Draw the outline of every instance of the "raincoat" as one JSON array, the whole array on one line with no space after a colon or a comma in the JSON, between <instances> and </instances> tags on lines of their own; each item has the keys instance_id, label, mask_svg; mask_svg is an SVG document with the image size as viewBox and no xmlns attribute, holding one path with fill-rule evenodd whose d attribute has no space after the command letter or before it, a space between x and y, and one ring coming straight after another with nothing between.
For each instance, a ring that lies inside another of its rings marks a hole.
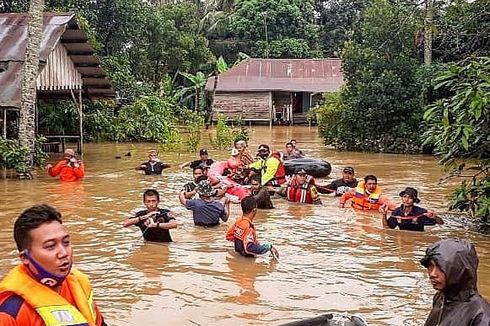
<instances>
[{"instance_id":1,"label":"raincoat","mask_svg":"<svg viewBox=\"0 0 490 326\"><path fill-rule=\"evenodd\" d=\"M433 301L433 306L424 326L490 326L490 306L486 300L478 293L477 286L477 274L478 260L475 248L468 240L462 239L447 239L435 243L427 249L425 257L421 260L421 264L427 268L432 260L436 263L446 276L447 285L443 290L435 294Z\"/></svg>"}]
</instances>

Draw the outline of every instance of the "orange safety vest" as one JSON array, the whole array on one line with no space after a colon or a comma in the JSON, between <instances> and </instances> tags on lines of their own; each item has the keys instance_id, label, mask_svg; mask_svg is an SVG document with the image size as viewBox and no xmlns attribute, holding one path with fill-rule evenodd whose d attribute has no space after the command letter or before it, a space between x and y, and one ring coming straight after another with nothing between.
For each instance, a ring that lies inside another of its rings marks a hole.
<instances>
[{"instance_id":1,"label":"orange safety vest","mask_svg":"<svg viewBox=\"0 0 490 326\"><path fill-rule=\"evenodd\" d=\"M364 187L364 182L360 182L355 189L355 194L352 198L352 208L360 210L378 210L383 205L380 202L380 198L382 194L381 188L377 186L374 192L368 195L366 193Z\"/></svg>"},{"instance_id":2,"label":"orange safety vest","mask_svg":"<svg viewBox=\"0 0 490 326\"><path fill-rule=\"evenodd\" d=\"M248 243L257 243L257 237L254 225L248 218L240 217L228 231L226 237L227 241L240 241L243 245L243 249L246 254L255 255L247 251L247 247Z\"/></svg>"},{"instance_id":3,"label":"orange safety vest","mask_svg":"<svg viewBox=\"0 0 490 326\"><path fill-rule=\"evenodd\" d=\"M11 270L7 275L0 283L0 293L9 292L17 294L29 305L34 309L44 322L46 326L73 325L80 325L95 326L97 318L95 305L93 301L93 293L87 276L74 268L64 281L67 282L77 306L75 306L69 303L66 299L50 288L38 282L29 275L27 268L23 265L19 265Z\"/></svg>"}]
</instances>

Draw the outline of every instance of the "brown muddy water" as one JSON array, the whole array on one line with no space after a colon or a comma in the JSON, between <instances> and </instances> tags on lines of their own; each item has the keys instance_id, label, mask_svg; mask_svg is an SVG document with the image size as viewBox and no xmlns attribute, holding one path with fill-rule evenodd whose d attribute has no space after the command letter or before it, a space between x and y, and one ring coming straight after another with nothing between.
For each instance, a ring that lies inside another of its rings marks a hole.
<instances>
[{"instance_id":1,"label":"brown muddy water","mask_svg":"<svg viewBox=\"0 0 490 326\"><path fill-rule=\"evenodd\" d=\"M37 171L34 181L0 180L0 251L0 277L18 262L12 235L13 222L20 212L33 204L50 203L63 213L74 244L76 266L90 276L99 305L109 325L275 325L328 312L360 314L372 325L421 325L429 312L433 291L424 270L418 262L428 244L447 237L466 237L475 243L480 257L479 288L484 297L490 300L490 239L465 226L458 218L448 218L445 225L436 227L425 233L383 230L378 214L356 214L350 209L338 209L338 198L323 196L323 206L296 205L279 198L273 199L276 209L257 213L256 224L259 240L272 242L280 251L281 259L277 264L268 255L255 259L241 258L234 253L232 244L225 240L226 230L240 213L239 206L233 204L230 221L213 230L193 226L191 214L179 204L177 195L183 184L192 179L190 170L179 170L177 164L198 157L196 153L161 153L162 160L176 165L159 177L142 175L133 168L146 159L147 150L156 146L149 144L105 144L86 144L86 178L81 183L62 183L48 176L45 171ZM394 155L338 152L324 147L315 128L301 127L287 128L254 127L251 133L250 147L255 148L260 143L270 143L275 149L282 150L286 141L295 137L301 149L309 156L325 159L333 165L332 178L339 177L342 166L351 165L356 168L356 175L375 174L385 192L398 201L397 195L406 185L419 188L422 205L444 213L451 185L437 185L442 172L433 157L418 155ZM157 188L163 197L161 205L175 212L179 226L171 231L175 242L167 246L144 243L138 228L122 228L122 221L142 205L141 193L148 188ZM228 157L228 151L210 151L211 158L220 159ZM207 133L203 133L203 143L209 143ZM121 156L129 151L133 152L131 157Z\"/></svg>"}]
</instances>

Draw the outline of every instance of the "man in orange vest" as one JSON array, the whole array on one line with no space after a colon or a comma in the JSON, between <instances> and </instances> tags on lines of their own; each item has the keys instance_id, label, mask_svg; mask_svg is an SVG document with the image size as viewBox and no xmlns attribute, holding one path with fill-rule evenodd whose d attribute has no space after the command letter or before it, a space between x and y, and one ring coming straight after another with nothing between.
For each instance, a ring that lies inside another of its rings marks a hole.
<instances>
[{"instance_id":1,"label":"man in orange vest","mask_svg":"<svg viewBox=\"0 0 490 326\"><path fill-rule=\"evenodd\" d=\"M397 208L395 203L391 202L387 196L383 194L377 183L377 177L373 175L368 175L364 178L364 182L360 182L356 187L345 193L341 197L339 207L344 208L347 201L351 198L352 204L352 208L359 210L388 210L392 211Z\"/></svg>"},{"instance_id":2,"label":"man in orange vest","mask_svg":"<svg viewBox=\"0 0 490 326\"><path fill-rule=\"evenodd\" d=\"M54 167L50 164L47 164L46 167L50 176L54 177L59 175L61 181L76 181L84 177L85 173L84 165L82 161L77 158L73 149L66 149L64 155L64 159L58 162Z\"/></svg>"},{"instance_id":3,"label":"man in orange vest","mask_svg":"<svg viewBox=\"0 0 490 326\"><path fill-rule=\"evenodd\" d=\"M233 226L227 231L226 240L234 242L235 251L246 257L254 257L271 251L274 257L279 257L279 253L271 244L267 243L260 244L258 241L253 220L257 212L257 202L253 196L248 196L241 200L241 206L243 215L237 219Z\"/></svg>"},{"instance_id":4,"label":"man in orange vest","mask_svg":"<svg viewBox=\"0 0 490 326\"><path fill-rule=\"evenodd\" d=\"M14 225L14 237L19 253L21 263L10 271L0 283L0 325L7 326L79 325L90 326L101 326L106 325L101 314L93 300L93 295L90 283L86 275L72 267L73 255L70 237L62 223L62 215L52 207L47 205L38 205L25 210L17 219Z\"/></svg>"}]
</instances>

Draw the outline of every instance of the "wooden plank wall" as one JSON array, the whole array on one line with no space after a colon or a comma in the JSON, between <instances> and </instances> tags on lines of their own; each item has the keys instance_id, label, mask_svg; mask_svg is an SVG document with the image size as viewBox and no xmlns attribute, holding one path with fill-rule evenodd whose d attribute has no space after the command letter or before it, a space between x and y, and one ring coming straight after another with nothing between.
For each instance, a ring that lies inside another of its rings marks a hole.
<instances>
[{"instance_id":1,"label":"wooden plank wall","mask_svg":"<svg viewBox=\"0 0 490 326\"><path fill-rule=\"evenodd\" d=\"M66 50L62 44L58 42L54 50L49 54L46 65L37 78L37 90L55 90L82 89L82 80L81 75L76 69L74 64L68 55Z\"/></svg>"},{"instance_id":2,"label":"wooden plank wall","mask_svg":"<svg viewBox=\"0 0 490 326\"><path fill-rule=\"evenodd\" d=\"M223 114L226 118L231 119L238 117L240 117L244 120L255 120L270 121L270 115L271 115L269 102L270 100L270 92L218 92L215 94L214 105L215 114L214 117L216 118L218 114Z\"/></svg>"}]
</instances>

